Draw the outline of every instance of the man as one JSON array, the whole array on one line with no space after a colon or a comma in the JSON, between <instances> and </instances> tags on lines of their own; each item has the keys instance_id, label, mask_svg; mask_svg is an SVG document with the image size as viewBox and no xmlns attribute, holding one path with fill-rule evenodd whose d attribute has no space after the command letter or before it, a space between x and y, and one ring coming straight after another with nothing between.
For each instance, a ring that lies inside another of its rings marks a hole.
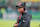
<instances>
[{"instance_id":1,"label":"man","mask_svg":"<svg viewBox=\"0 0 40 27\"><path fill-rule=\"evenodd\" d=\"M27 14L27 9L25 12L25 3L23 3L19 6L15 6L18 7L19 14L20 12L21 14L17 20L17 24L18 22L17 26L20 27L30 27L30 21L32 17L28 12ZM22 4L23 4L23 5L22 6Z\"/></svg>"}]
</instances>

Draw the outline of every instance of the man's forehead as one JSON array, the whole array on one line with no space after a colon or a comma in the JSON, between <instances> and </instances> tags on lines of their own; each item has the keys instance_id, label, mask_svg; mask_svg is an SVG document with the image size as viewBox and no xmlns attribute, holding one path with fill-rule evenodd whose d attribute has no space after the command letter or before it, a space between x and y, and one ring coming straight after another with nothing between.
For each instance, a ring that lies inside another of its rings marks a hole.
<instances>
[{"instance_id":1,"label":"man's forehead","mask_svg":"<svg viewBox=\"0 0 40 27\"><path fill-rule=\"evenodd\" d=\"M20 7L17 9L22 9L24 7Z\"/></svg>"}]
</instances>

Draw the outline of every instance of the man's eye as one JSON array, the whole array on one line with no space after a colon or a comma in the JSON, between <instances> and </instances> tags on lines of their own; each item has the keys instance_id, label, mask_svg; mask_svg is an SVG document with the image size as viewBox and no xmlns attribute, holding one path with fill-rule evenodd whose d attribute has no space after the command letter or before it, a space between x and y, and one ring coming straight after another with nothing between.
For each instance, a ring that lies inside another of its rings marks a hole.
<instances>
[{"instance_id":1,"label":"man's eye","mask_svg":"<svg viewBox=\"0 0 40 27\"><path fill-rule=\"evenodd\" d=\"M19 9L20 9L20 8L19 7Z\"/></svg>"},{"instance_id":2,"label":"man's eye","mask_svg":"<svg viewBox=\"0 0 40 27\"><path fill-rule=\"evenodd\" d=\"M20 6L19 10L21 8Z\"/></svg>"},{"instance_id":3,"label":"man's eye","mask_svg":"<svg viewBox=\"0 0 40 27\"><path fill-rule=\"evenodd\" d=\"M19 9L20 9L20 8L19 7Z\"/></svg>"}]
</instances>

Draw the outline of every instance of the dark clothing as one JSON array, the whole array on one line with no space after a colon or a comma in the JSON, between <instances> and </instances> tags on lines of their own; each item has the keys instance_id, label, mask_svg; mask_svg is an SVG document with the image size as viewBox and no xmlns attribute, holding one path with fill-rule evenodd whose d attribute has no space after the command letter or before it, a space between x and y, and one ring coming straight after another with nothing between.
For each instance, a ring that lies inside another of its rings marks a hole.
<instances>
[{"instance_id":1,"label":"dark clothing","mask_svg":"<svg viewBox=\"0 0 40 27\"><path fill-rule=\"evenodd\" d=\"M18 27L30 27L30 21L32 17L30 14L25 12L26 13L23 13L19 21L21 22L18 23ZM17 22L18 22L18 21L17 20Z\"/></svg>"}]
</instances>

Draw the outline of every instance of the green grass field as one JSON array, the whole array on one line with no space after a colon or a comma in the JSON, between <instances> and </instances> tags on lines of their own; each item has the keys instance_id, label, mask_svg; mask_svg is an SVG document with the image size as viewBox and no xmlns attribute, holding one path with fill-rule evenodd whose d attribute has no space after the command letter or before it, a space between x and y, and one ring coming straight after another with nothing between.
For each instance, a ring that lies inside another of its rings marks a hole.
<instances>
[{"instance_id":1,"label":"green grass field","mask_svg":"<svg viewBox=\"0 0 40 27\"><path fill-rule=\"evenodd\" d=\"M16 22L17 21L11 20L0 20L0 27L13 27L13 26ZM31 24L30 26L33 27L39 27L40 23L39 21L31 21L30 25Z\"/></svg>"}]
</instances>

